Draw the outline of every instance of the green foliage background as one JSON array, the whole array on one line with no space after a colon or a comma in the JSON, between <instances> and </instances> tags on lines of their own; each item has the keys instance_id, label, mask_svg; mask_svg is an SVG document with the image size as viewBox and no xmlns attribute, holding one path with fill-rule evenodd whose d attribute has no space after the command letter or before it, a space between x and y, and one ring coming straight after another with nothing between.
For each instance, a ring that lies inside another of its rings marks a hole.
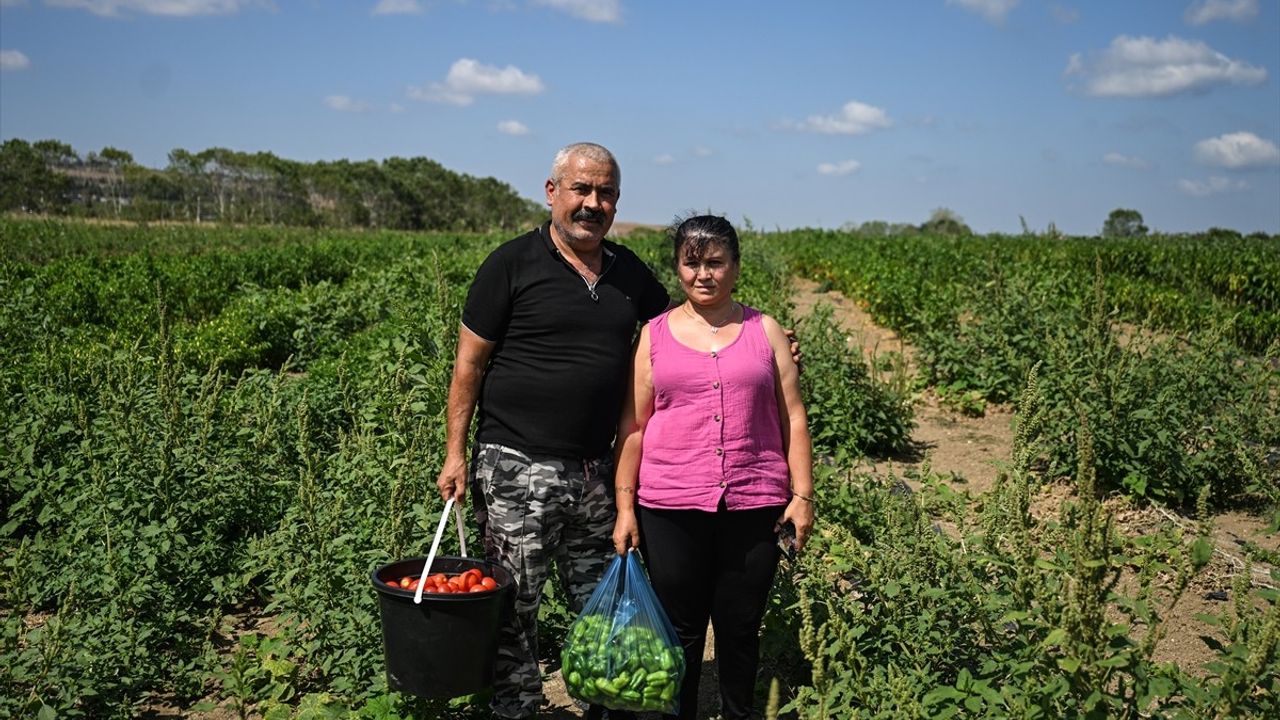
<instances>
[{"instance_id":1,"label":"green foliage background","mask_svg":"<svg viewBox=\"0 0 1280 720\"><path fill-rule=\"evenodd\" d=\"M1171 535L1140 546L1111 534L1097 498L1109 490L1169 502L1266 503L1280 498L1267 453L1277 446L1276 369L1245 361L1260 349L1252 328L1276 327L1274 248L1247 244L1196 248L1194 268L1177 244L1039 245L1020 239L914 238L910 243L830 233L744 236L744 272L738 296L799 330L805 359L805 393L819 454L821 535L800 566L781 574L766 625L764 682L780 679L785 714L803 717L1099 715L1130 706L1151 713L1270 712L1276 705L1276 597L1242 586L1215 636L1220 658L1206 680L1157 664L1131 631L1159 626L1157 594L1122 597L1107 583L1119 568L1182 579L1202 564L1206 540ZM441 508L433 482L442 458L444 404L461 304L475 266L506 236L192 227L93 226L74 222L0 220L0 507L0 715L128 718L159 702L196 710L205 697L247 716L484 717L482 698L425 702L386 691L370 568L424 551ZM979 390L989 401L1018 400L1021 444L1003 487L975 511L927 477L918 495L850 472L862 455L904 451L911 428L909 388L866 366L826 311L798 321L788 303L793 272L818 277L868 301L873 313L923 347L926 384ZM1081 479L1081 501L1055 523L1035 523L1026 512L1028 487L1047 475ZM1109 330L1117 319L1177 334L1178 340L1121 351ZM555 658L570 615L551 587L542 625L544 656ZM671 284L669 253L660 237L640 235L626 241ZM966 532L961 542L934 530L933 519L946 514ZM268 618L270 630L242 633L244 618ZM1128 625L1099 612L1102 606L1123 606Z\"/></svg>"}]
</instances>

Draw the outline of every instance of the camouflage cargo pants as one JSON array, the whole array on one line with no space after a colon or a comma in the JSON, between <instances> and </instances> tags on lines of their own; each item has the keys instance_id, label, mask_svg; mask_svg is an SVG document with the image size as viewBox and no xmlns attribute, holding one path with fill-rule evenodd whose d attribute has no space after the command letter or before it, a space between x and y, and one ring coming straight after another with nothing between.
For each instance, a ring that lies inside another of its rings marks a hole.
<instances>
[{"instance_id":1,"label":"camouflage cargo pants","mask_svg":"<svg viewBox=\"0 0 1280 720\"><path fill-rule=\"evenodd\" d=\"M487 558L512 571L516 581L515 611L500 632L492 711L502 718L533 717L542 702L542 680L537 661L537 619L542 592L549 575L551 560L555 560L559 580L576 613L584 606L613 555L612 532L616 511L613 499L613 457L586 460L530 456L499 444L478 444L471 465L471 490Z\"/></svg>"}]
</instances>

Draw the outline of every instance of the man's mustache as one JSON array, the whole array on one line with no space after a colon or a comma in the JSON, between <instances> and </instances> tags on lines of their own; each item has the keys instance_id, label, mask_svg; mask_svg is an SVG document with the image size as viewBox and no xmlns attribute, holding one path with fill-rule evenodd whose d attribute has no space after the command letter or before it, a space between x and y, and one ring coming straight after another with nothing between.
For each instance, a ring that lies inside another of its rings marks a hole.
<instances>
[{"instance_id":1,"label":"man's mustache","mask_svg":"<svg viewBox=\"0 0 1280 720\"><path fill-rule=\"evenodd\" d=\"M596 209L583 208L573 214L572 219L576 221L589 221L601 223L605 222L606 216L604 212Z\"/></svg>"}]
</instances>

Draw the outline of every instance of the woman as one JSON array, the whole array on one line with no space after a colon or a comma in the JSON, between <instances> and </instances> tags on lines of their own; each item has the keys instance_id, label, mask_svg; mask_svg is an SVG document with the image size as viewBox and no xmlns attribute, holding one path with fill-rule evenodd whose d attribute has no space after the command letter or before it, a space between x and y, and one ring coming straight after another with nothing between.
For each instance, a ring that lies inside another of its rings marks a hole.
<instances>
[{"instance_id":1,"label":"woman","mask_svg":"<svg viewBox=\"0 0 1280 720\"><path fill-rule=\"evenodd\" d=\"M777 321L735 301L732 294L741 269L738 237L730 222L716 216L696 216L679 223L671 234L675 265L686 301L649 322L642 330L634 353L632 377L620 424L615 488L618 514L612 539L619 555L637 546L645 557L653 586L684 645L686 672L680 695L680 718L696 717L699 678L708 618L713 623L723 716L728 720L751 717L759 655L759 629L779 557L779 531L794 525L796 551L804 547L814 519L810 436L789 341Z\"/></svg>"}]
</instances>

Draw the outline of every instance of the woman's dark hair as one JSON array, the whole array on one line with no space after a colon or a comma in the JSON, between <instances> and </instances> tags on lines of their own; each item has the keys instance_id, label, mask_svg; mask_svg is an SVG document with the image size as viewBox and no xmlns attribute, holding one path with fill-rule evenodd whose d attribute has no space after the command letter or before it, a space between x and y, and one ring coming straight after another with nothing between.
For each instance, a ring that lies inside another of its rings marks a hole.
<instances>
[{"instance_id":1,"label":"woman's dark hair","mask_svg":"<svg viewBox=\"0 0 1280 720\"><path fill-rule=\"evenodd\" d=\"M735 264L740 263L740 252L738 235L730 222L723 217L711 215L697 215L675 220L668 233L672 244L673 254L673 264L678 267L685 255L699 261L711 246L720 246L727 250Z\"/></svg>"}]
</instances>

